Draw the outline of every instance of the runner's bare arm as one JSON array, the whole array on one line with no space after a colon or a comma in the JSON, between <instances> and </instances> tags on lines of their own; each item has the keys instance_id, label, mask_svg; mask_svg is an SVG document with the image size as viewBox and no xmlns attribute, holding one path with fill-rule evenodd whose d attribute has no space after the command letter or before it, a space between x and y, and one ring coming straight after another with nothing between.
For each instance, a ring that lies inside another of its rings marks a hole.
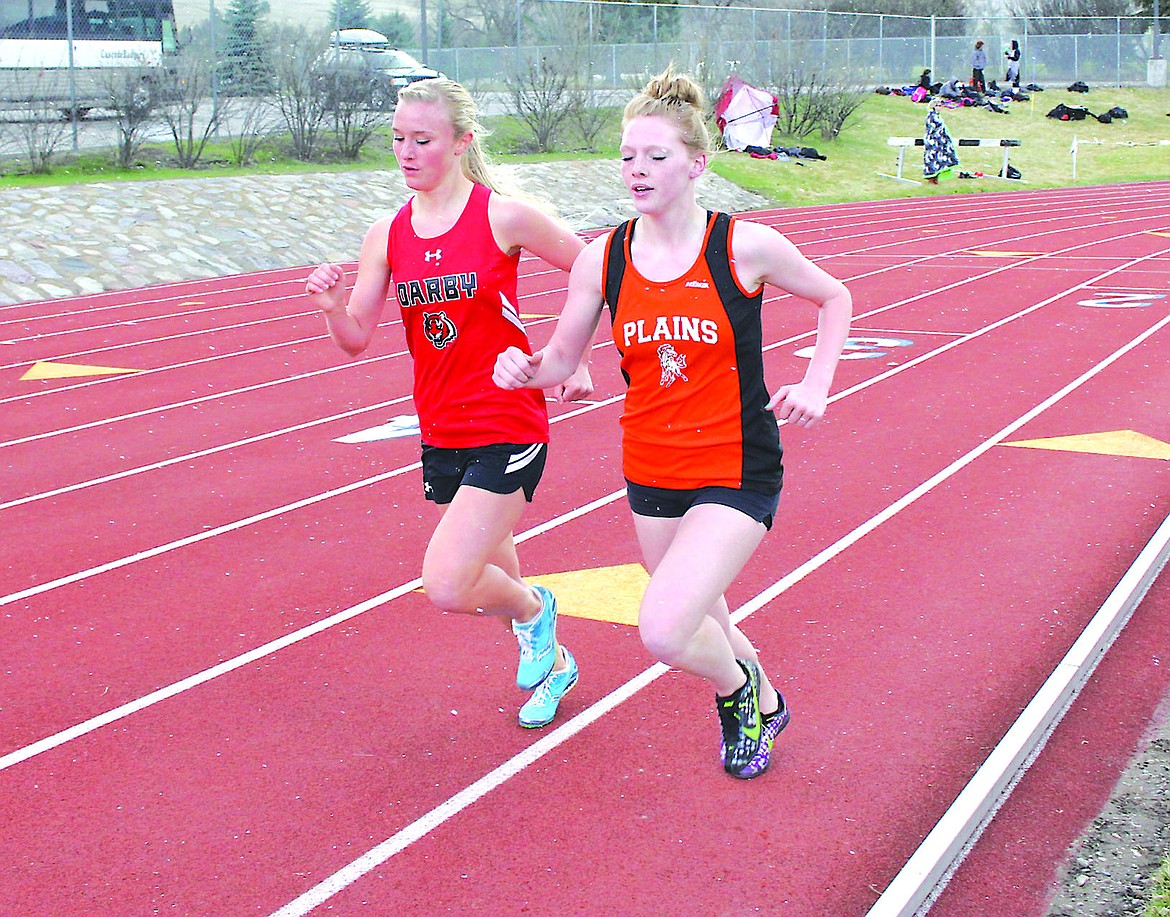
<instances>
[{"instance_id":1,"label":"runner's bare arm","mask_svg":"<svg viewBox=\"0 0 1170 917\"><path fill-rule=\"evenodd\" d=\"M548 346L530 356L518 348L508 348L497 360L494 378L498 386L511 389L523 387L544 389L551 388L567 379L588 357L588 351L600 317L603 300L601 285L601 271L605 248L604 237L590 243L576 261L570 274L567 299Z\"/></svg>"},{"instance_id":2,"label":"runner's bare arm","mask_svg":"<svg viewBox=\"0 0 1170 917\"><path fill-rule=\"evenodd\" d=\"M851 295L844 285L809 260L784 236L770 227L744 220L736 221L732 239L732 248L737 274L745 289L752 290L766 283L813 303L818 309L818 327L816 344L806 372L799 383L782 385L774 394L768 406L776 411L778 419L805 426L812 426L825 414L829 390L849 331L852 312Z\"/></svg>"},{"instance_id":3,"label":"runner's bare arm","mask_svg":"<svg viewBox=\"0 0 1170 917\"><path fill-rule=\"evenodd\" d=\"M330 334L339 347L351 355L357 355L368 347L382 314L390 281L390 271L386 255L390 219L374 222L366 234L359 258L357 278L347 300L345 293L344 273L336 264L323 264L313 270L306 282L306 291L310 303L323 312Z\"/></svg>"}]
</instances>

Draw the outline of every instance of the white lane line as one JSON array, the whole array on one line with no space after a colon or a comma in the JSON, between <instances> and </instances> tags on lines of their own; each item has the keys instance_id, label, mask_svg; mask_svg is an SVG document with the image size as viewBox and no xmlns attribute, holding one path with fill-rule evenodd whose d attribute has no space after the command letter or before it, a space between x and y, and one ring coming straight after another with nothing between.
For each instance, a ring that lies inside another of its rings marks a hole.
<instances>
[{"instance_id":1,"label":"white lane line","mask_svg":"<svg viewBox=\"0 0 1170 917\"><path fill-rule=\"evenodd\" d=\"M445 801L275 912L270 917L302 917L373 869L438 827L545 755L559 747L587 726L666 672L669 668L659 663L647 669L566 722L562 726ZM1024 425L1086 383L1170 322L1168 316L1053 395L1018 418L920 485L820 552L734 612L731 619L737 624L770 602L963 469Z\"/></svg>"},{"instance_id":2,"label":"white lane line","mask_svg":"<svg viewBox=\"0 0 1170 917\"><path fill-rule=\"evenodd\" d=\"M256 327L297 318L306 318L315 315L311 310L302 312L283 314L214 327L205 327L194 330L175 333L153 338L139 338L95 348L41 357L42 360L59 361L66 361L113 351L123 352L135 347L169 342L204 336L211 337L218 334L233 333L240 329ZM29 360L19 360L14 362L0 366L0 370L9 369L17 369L28 365ZM8 343L20 343L57 336L58 335L40 335L24 339L12 339ZM98 325L79 329L72 329L69 333L77 333L104 330L105 326Z\"/></svg>"},{"instance_id":3,"label":"white lane line","mask_svg":"<svg viewBox=\"0 0 1170 917\"><path fill-rule=\"evenodd\" d=\"M249 324L278 321L290 316L281 315L253 323L249 323L217 329L213 329L209 332L198 331L147 341L130 342L124 345L117 345L50 357L51 359L64 360L114 350L143 343L157 343L175 338L231 329ZM898 263L843 279L845 283L897 270L901 270L908 266L940 258L962 254L966 250L966 246L954 250L907 259L903 256ZM1006 269L1071 252L1088 245L1096 246L1102 241L1112 241L1145 234L1145 229L1089 243L1082 243L1051 253L1042 254L1026 261L1015 262L977 276L973 280L992 275ZM112 384L122 381L120 377L104 377L67 386L60 386L50 389L13 398L0 400L0 405L10 401L24 400L29 397L54 395L91 385ZM904 248L906 239L897 240L841 253L831 253L813 258L818 261L826 258L855 256L895 247ZM205 362L250 354L255 351L246 350L231 354L226 354L202 361L195 361L167 366L158 367L143 371L153 373L195 365L200 362ZM999 240L996 244L1011 244L1058 232L1058 227L1037 232L1031 232ZM1046 226L1052 222L1047 216L1035 219L1015 222L1012 228L1017 229L1038 224ZM1124 212L1129 216L1124 222L1137 222L1141 217L1134 215L1143 210L1161 211L1154 203L1144 208L1130 208ZM818 239L819 242L838 242L856 238L872 239L874 232L870 230L864 233L841 236L830 240ZM956 231L933 236L934 240L946 239L951 236L962 235L969 230L956 230ZM536 298L551 295L554 291L527 294L520 299ZM25 362L18 362L1 368L12 368L22 366ZM299 298L296 296L287 296L265 301ZM294 314L300 318L311 313L303 312ZM1067 211L1062 211L1062 219L1067 220L1068 215ZM301 343L304 341L291 341L283 344ZM325 337L321 336L305 340L315 340ZM1114 223L1111 228L1117 227L1120 223ZM268 347L277 347L283 345L277 344ZM1093 213L1100 212L1098 206ZM396 324L388 321L387 325Z\"/></svg>"},{"instance_id":4,"label":"white lane line","mask_svg":"<svg viewBox=\"0 0 1170 917\"><path fill-rule=\"evenodd\" d=\"M56 588L87 579L221 535L373 485L421 468L421 461L366 478L228 523L83 570L0 597L0 607L42 594ZM591 404L589 407L549 419L551 423L559 422L589 411L599 409L623 400L624 394Z\"/></svg>"},{"instance_id":5,"label":"white lane line","mask_svg":"<svg viewBox=\"0 0 1170 917\"><path fill-rule=\"evenodd\" d=\"M101 427L106 424L145 416L164 411L274 386L328 372L333 372L405 355L405 350L383 356L358 360L316 371L289 376L252 386L247 386L185 401L178 402L65 428L56 429L8 441L0 441L0 448L32 442L79 431ZM1068 248L999 266L986 271L869 311L855 316L855 321L871 317L909 303L930 297L1004 272L1031 265L1047 258L1074 251L1099 242L1077 244ZM241 356L298 343L305 343L322 339L323 335L294 341L273 344L250 350L215 356L140 372L139 376ZM42 395L58 394L68 390L118 381L117 377L104 377L81 383L0 400L0 405ZM848 282L879 275L940 257L931 255L902 261L898 264L850 277ZM1146 233L1142 230L1111 237L1110 242ZM789 298L790 293L766 298L765 305ZM765 352L796 340L792 339L765 346ZM1145 256L1123 265L1128 267L1154 256ZM1098 275L1098 278L1108 277L1118 269ZM811 337L811 331L801 337Z\"/></svg>"},{"instance_id":6,"label":"white lane line","mask_svg":"<svg viewBox=\"0 0 1170 917\"><path fill-rule=\"evenodd\" d=\"M5 441L0 441L0 449L94 428L212 401L218 401L226 397L257 391L293 382L342 371L358 365L366 365L407 355L407 350L396 352L342 364L335 364L319 369L281 377L264 382L216 392L206 395L93 421L64 428L60 428ZM228 358L235 355L224 355L189 362L181 365L189 366ZM249 352L256 353L285 346L287 343L268 345ZM135 375L139 377L163 370L144 370ZM320 338L309 338L301 342L314 341ZM10 400L22 400L22 396L18 396ZM0 400L1 406L6 400Z\"/></svg>"},{"instance_id":7,"label":"white lane line","mask_svg":"<svg viewBox=\"0 0 1170 917\"><path fill-rule=\"evenodd\" d=\"M110 724L274 653L422 587L421 578L417 578L335 614L148 694L0 757L0 771ZM571 510L521 533L514 538L518 544L572 521L620 498L626 491L622 489ZM385 478L420 468L421 462L386 474Z\"/></svg>"},{"instance_id":8,"label":"white lane line","mask_svg":"<svg viewBox=\"0 0 1170 917\"><path fill-rule=\"evenodd\" d=\"M385 481L411 471L421 468L421 461L367 478L272 509L126 556L0 597L0 607L30 598L69 584L77 582L225 534L362 488Z\"/></svg>"},{"instance_id":9,"label":"white lane line","mask_svg":"<svg viewBox=\"0 0 1170 917\"><path fill-rule=\"evenodd\" d=\"M412 396L406 396L331 415L246 438L191 452L91 479L32 494L5 502L0 502L0 511L135 476L245 446L309 429L321 425L371 412L385 409L412 400Z\"/></svg>"},{"instance_id":10,"label":"white lane line","mask_svg":"<svg viewBox=\"0 0 1170 917\"><path fill-rule=\"evenodd\" d=\"M142 291L149 291L155 288L133 288L121 290L111 290L56 299L15 303L0 307L0 313L16 311L35 311L30 315L22 315L15 319L0 318L0 325L19 323L23 325L31 321L71 317L76 315L78 311L71 309L65 312L45 313L39 309L45 305L56 306L62 303L83 304L89 300L104 297L125 297L118 301L102 306L91 307L85 310L86 316L108 311L122 309L138 309L144 306L173 303L178 300L190 300L198 296L250 292L266 287L277 286L297 281L295 277L249 283L243 286L211 289L207 286L217 281L244 278L256 278L276 273L286 273L292 269L270 269L253 273L227 275L181 282L170 286L183 286L182 290L152 299L134 299L134 293Z\"/></svg>"},{"instance_id":11,"label":"white lane line","mask_svg":"<svg viewBox=\"0 0 1170 917\"><path fill-rule=\"evenodd\" d=\"M6 605L146 559L271 518L280 514L305 507L368 485L375 484L401 473L404 468L355 482L338 489L319 494L212 529L84 570L4 596L0 596L0 606ZM1025 316L1081 289L1154 256L1145 255L1075 285L1051 297L960 338L948 342L918 357L836 394L829 399L832 403L908 370L1021 317ZM595 406L604 406L620 400L622 396L616 396ZM563 421L581 412L559 416L555 421ZM405 470L417 468L417 463Z\"/></svg>"},{"instance_id":12,"label":"white lane line","mask_svg":"<svg viewBox=\"0 0 1170 917\"><path fill-rule=\"evenodd\" d=\"M36 341L54 340L64 336L123 327L129 325L140 326L163 320L177 320L255 305L279 302L291 299L303 299L303 293L243 302L230 302L225 304L192 309L181 312L171 312L117 320L104 323L67 328L10 339L6 342L14 344ZM184 332L149 341L132 340L125 343L88 351L82 351L70 356L78 356L103 350L116 349L164 340L178 339L198 332ZM307 310L302 312L284 314L267 318L262 321L275 321L317 315L319 310ZM227 325L205 330L212 332L250 326L260 322L252 321ZM77 313L66 313L61 317L74 317ZM0 369L11 368L12 364L7 367L0 365Z\"/></svg>"}]
</instances>

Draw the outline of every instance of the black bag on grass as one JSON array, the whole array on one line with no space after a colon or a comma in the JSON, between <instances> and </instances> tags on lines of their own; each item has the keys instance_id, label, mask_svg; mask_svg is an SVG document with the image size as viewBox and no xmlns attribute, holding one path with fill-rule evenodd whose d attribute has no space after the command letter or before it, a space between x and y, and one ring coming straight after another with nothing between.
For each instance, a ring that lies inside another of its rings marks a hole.
<instances>
[{"instance_id":1,"label":"black bag on grass","mask_svg":"<svg viewBox=\"0 0 1170 917\"><path fill-rule=\"evenodd\" d=\"M1086 108L1078 106L1070 106L1060 103L1047 113L1046 117L1052 118L1064 121L1077 121L1084 120L1089 113Z\"/></svg>"}]
</instances>

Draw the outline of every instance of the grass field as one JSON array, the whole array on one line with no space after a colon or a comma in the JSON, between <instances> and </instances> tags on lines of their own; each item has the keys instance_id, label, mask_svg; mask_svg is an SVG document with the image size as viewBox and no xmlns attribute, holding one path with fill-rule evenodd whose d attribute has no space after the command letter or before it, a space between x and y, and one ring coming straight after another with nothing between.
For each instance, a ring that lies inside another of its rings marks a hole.
<instances>
[{"instance_id":1,"label":"grass field","mask_svg":"<svg viewBox=\"0 0 1170 917\"><path fill-rule=\"evenodd\" d=\"M1152 898L1145 911L1143 917L1170 917L1170 856L1163 863L1160 869L1154 878L1153 883Z\"/></svg>"},{"instance_id":2,"label":"grass field","mask_svg":"<svg viewBox=\"0 0 1170 917\"><path fill-rule=\"evenodd\" d=\"M722 176L782 203L816 204L967 192L1000 191L1016 187L1058 187L1170 178L1170 141L1170 103L1170 89L1101 89L1080 94L1052 90L1032 94L1030 101L1009 103L1006 116L979 107L941 111L952 138L1019 139L1023 146L1011 151L1010 162L1023 173L1021 182L990 178L967 180L952 178L935 185L899 183L876 173L894 173L898 151L885 143L890 136L922 136L927 108L904 97L875 95L867 100L839 139L821 144L814 138L778 138L781 146L814 146L829 160L802 165L754 159L738 153L721 154L714 167ZM1083 106L1096 113L1119 106L1129 111L1128 121L1103 124L1095 120L1062 122L1044 116L1059 103ZM1002 164L1002 150L970 147L959 150L961 170L996 175ZM904 176L921 179L921 150L906 150ZM1072 138L1078 138L1077 180L1072 180Z\"/></svg>"},{"instance_id":3,"label":"grass field","mask_svg":"<svg viewBox=\"0 0 1170 917\"><path fill-rule=\"evenodd\" d=\"M1011 163L1022 172L1022 182L987 178L971 180L951 179L935 185L899 183L876 173L894 173L897 151L885 143L890 136L921 136L927 108L904 97L868 95L840 137L832 141L775 136L773 145L815 147L827 161L784 162L753 159L741 153L719 153L712 166L717 173L780 204L820 204L914 196L1149 180L1170 177L1170 134L1170 89L1100 88L1083 95L1053 90L1033 94L1030 101L1011 103L1005 116L980 108L943 111L943 118L952 137L1020 139L1023 146L1011 151ZM49 175L22 175L14 162L0 163L0 188L67 184L82 181L134 180L316 171L366 170L394 167L385 132L371 139L356 162L302 163L282 155L274 148L264 150L256 166L240 169L224 164L229 157L226 144L209 146L204 168L185 170L168 166L169 146L145 146L134 169L116 169L110 154L99 151L65 156ZM513 118L485 118L492 133L487 145L497 160L511 162L614 157L618 143L620 111L613 110L612 124L605 128L596 146L607 152L589 155L573 148L580 145L568 140L564 154L516 155L511 152L522 145L524 130ZM1044 117L1060 101L1101 113L1117 105L1130 112L1128 121L1103 124L1093 120L1062 122ZM962 148L960 170L996 175L1002 162L1001 150L980 148ZM921 151L906 150L904 173L909 178L921 177ZM1071 144L1078 138L1077 180L1073 182Z\"/></svg>"}]
</instances>

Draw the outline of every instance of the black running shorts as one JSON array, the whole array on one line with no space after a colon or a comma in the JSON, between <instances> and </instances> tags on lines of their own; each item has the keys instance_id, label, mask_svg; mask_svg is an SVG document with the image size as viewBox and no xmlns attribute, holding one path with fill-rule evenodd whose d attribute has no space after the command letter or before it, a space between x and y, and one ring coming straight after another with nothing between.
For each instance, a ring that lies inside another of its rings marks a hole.
<instances>
[{"instance_id":1,"label":"black running shorts","mask_svg":"<svg viewBox=\"0 0 1170 917\"><path fill-rule=\"evenodd\" d=\"M462 449L448 449L422 445L422 456L424 494L426 499L441 505L450 504L460 486L471 486L497 494L506 495L523 489L527 501L531 502L537 485L542 477L547 455L547 443L525 444L498 444Z\"/></svg>"},{"instance_id":2,"label":"black running shorts","mask_svg":"<svg viewBox=\"0 0 1170 917\"><path fill-rule=\"evenodd\" d=\"M772 493L716 486L687 490L657 488L636 484L627 480L627 498L632 511L637 515L662 518L680 518L693 506L710 503L726 506L744 513L770 531L779 500L779 491Z\"/></svg>"}]
</instances>

